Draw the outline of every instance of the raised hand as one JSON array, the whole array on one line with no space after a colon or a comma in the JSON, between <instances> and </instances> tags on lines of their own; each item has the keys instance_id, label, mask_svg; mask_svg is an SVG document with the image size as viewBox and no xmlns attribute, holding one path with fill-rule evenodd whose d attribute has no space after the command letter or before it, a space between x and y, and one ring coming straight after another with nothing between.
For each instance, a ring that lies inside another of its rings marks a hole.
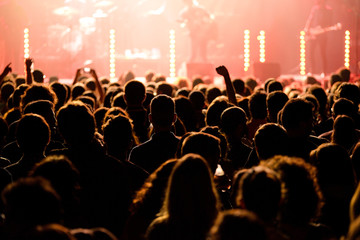
<instances>
[{"instance_id":1,"label":"raised hand","mask_svg":"<svg viewBox=\"0 0 360 240\"><path fill-rule=\"evenodd\" d=\"M33 63L33 59L31 58L27 58L26 57L25 62L26 69L30 69L30 68Z\"/></svg>"},{"instance_id":2,"label":"raised hand","mask_svg":"<svg viewBox=\"0 0 360 240\"><path fill-rule=\"evenodd\" d=\"M216 72L220 75L225 76L223 77L228 76L229 76L229 73L226 67L222 65L216 68Z\"/></svg>"},{"instance_id":3,"label":"raised hand","mask_svg":"<svg viewBox=\"0 0 360 240\"><path fill-rule=\"evenodd\" d=\"M11 63L9 63L4 69L1 75L1 76L5 76L10 72L12 71L12 68L10 67Z\"/></svg>"}]
</instances>

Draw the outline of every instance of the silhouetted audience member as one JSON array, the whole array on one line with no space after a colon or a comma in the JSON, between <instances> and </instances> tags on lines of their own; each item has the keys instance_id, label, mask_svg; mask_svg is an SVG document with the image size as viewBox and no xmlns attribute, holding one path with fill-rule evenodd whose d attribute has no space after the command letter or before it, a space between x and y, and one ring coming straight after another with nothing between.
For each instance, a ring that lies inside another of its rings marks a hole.
<instances>
[{"instance_id":1,"label":"silhouetted audience member","mask_svg":"<svg viewBox=\"0 0 360 240\"><path fill-rule=\"evenodd\" d=\"M5 222L0 231L1 239L25 239L35 226L53 223L61 223L62 217L62 209L60 203L60 198L48 181L42 178L22 178L6 187L2 193L2 200L4 204L4 208Z\"/></svg>"},{"instance_id":2,"label":"silhouetted audience member","mask_svg":"<svg viewBox=\"0 0 360 240\"><path fill-rule=\"evenodd\" d=\"M67 102L67 98L70 94L67 89L65 85L65 84L59 82L55 82L51 84L49 86L56 95L57 97L57 102L55 106L55 112L61 108L59 107L62 107Z\"/></svg>"},{"instance_id":3,"label":"silhouetted audience member","mask_svg":"<svg viewBox=\"0 0 360 240\"><path fill-rule=\"evenodd\" d=\"M196 131L200 130L196 127L196 117L195 110L191 102L188 98L184 97L178 97L174 99L175 103L176 111L178 119L180 119L184 125L186 129L186 131Z\"/></svg>"},{"instance_id":4,"label":"silhouetted audience member","mask_svg":"<svg viewBox=\"0 0 360 240\"><path fill-rule=\"evenodd\" d=\"M360 131L355 128L355 124L353 120L349 117L345 115L339 115L335 120L334 125L334 129L331 136L331 142L335 143L341 146L346 149L349 154L351 154L352 153L355 146L359 141L360 139Z\"/></svg>"},{"instance_id":5,"label":"silhouetted audience member","mask_svg":"<svg viewBox=\"0 0 360 240\"><path fill-rule=\"evenodd\" d=\"M246 138L248 130L246 124L247 120L245 112L241 108L237 107L230 107L223 111L221 115L220 127L222 132L224 133L228 142L228 148L226 158L230 163L229 170L232 177L234 171L244 168L248 168L247 161L252 148L247 145L243 142L243 139Z\"/></svg>"},{"instance_id":6,"label":"silhouetted audience member","mask_svg":"<svg viewBox=\"0 0 360 240\"><path fill-rule=\"evenodd\" d=\"M267 109L266 100L267 96L265 92L263 92L259 91L254 93L250 96L249 103L249 108L250 116L249 120L247 124L248 128L248 138L252 143L255 133L260 126L266 123L267 123Z\"/></svg>"},{"instance_id":7,"label":"silhouetted audience member","mask_svg":"<svg viewBox=\"0 0 360 240\"><path fill-rule=\"evenodd\" d=\"M220 126L220 121L222 112L227 108L231 106L234 106L228 101L227 97L223 96L219 96L221 97L216 98L209 106L206 113L205 120L207 126Z\"/></svg>"},{"instance_id":8,"label":"silhouetted audience member","mask_svg":"<svg viewBox=\"0 0 360 240\"><path fill-rule=\"evenodd\" d=\"M130 151L129 161L140 166L141 167L151 174L155 170L165 161L174 157L176 152L179 141L179 138L175 136L171 129L172 126L176 120L175 102L171 98L165 95L158 95L151 101L149 119L153 126L154 133L148 141L133 148L131 152Z\"/></svg>"},{"instance_id":9,"label":"silhouetted audience member","mask_svg":"<svg viewBox=\"0 0 360 240\"><path fill-rule=\"evenodd\" d=\"M173 97L174 95L174 88L169 83L163 82L161 82L157 84L156 89L156 94L158 95L162 94L166 95L170 97Z\"/></svg>"},{"instance_id":10,"label":"silhouetted audience member","mask_svg":"<svg viewBox=\"0 0 360 240\"><path fill-rule=\"evenodd\" d=\"M22 153L22 156L19 161L14 163L6 168L12 175L15 181L21 177L26 177L35 164L41 161L45 156L45 151L46 147L49 143L51 134L49 126L46 122L44 118L39 115L35 114L25 114L20 120L17 126L16 137L16 141Z\"/></svg>"},{"instance_id":11,"label":"silhouetted audience member","mask_svg":"<svg viewBox=\"0 0 360 240\"><path fill-rule=\"evenodd\" d=\"M349 155L343 147L333 143L321 144L318 148L312 151L310 156L311 162L317 169L317 179L325 201L322 210L320 221L330 227L336 234L339 237L346 234L349 224L349 207L351 198L355 190L355 178L354 173Z\"/></svg>"},{"instance_id":12,"label":"silhouetted audience member","mask_svg":"<svg viewBox=\"0 0 360 240\"><path fill-rule=\"evenodd\" d=\"M268 90L267 93L270 93L276 91L283 91L283 87L281 83L281 82L274 80L275 81L271 81L268 86Z\"/></svg>"},{"instance_id":13,"label":"silhouetted audience member","mask_svg":"<svg viewBox=\"0 0 360 240\"><path fill-rule=\"evenodd\" d=\"M134 130L140 141L141 142L146 142L149 138L149 123L146 109L143 107L143 103L145 100L146 95L145 86L140 81L132 80L127 82L124 88L124 99L127 105L126 110L133 122L134 126Z\"/></svg>"},{"instance_id":14,"label":"silhouetted audience member","mask_svg":"<svg viewBox=\"0 0 360 240\"><path fill-rule=\"evenodd\" d=\"M209 106L213 101L214 100L218 97L222 95L222 94L219 88L215 87L208 87L206 91L206 99Z\"/></svg>"},{"instance_id":15,"label":"silhouetted audience member","mask_svg":"<svg viewBox=\"0 0 360 240\"><path fill-rule=\"evenodd\" d=\"M212 174L206 162L201 156L194 154L188 154L179 159L171 173L163 204L163 207L158 217L152 222L147 231L146 239L151 240L155 239L158 240L165 239L169 240L176 239L200 240L205 239L218 214L220 205L215 187L213 181Z\"/></svg>"},{"instance_id":16,"label":"silhouetted audience member","mask_svg":"<svg viewBox=\"0 0 360 240\"><path fill-rule=\"evenodd\" d=\"M204 94L200 91L196 90L192 91L191 91L189 95L189 99L191 102L195 112L196 122L196 128L199 129L203 128L205 125L205 115L203 112L206 106Z\"/></svg>"},{"instance_id":17,"label":"silhouetted audience member","mask_svg":"<svg viewBox=\"0 0 360 240\"><path fill-rule=\"evenodd\" d=\"M151 222L156 218L162 207L165 196L165 192L169 178L173 168L178 160L172 159L165 162L149 176L140 190L136 194L133 199L132 206L131 204L130 209L131 213L127 222L126 227L124 233L124 239L144 240L146 231Z\"/></svg>"},{"instance_id":18,"label":"silhouetted audience member","mask_svg":"<svg viewBox=\"0 0 360 240\"><path fill-rule=\"evenodd\" d=\"M289 138L288 151L288 155L292 156L301 157L307 161L309 158L310 151L317 148L320 144L328 142L326 140L316 137L311 134L313 127L313 111L312 113L313 105L308 101L303 99L298 98L294 99L291 99L287 102L282 110L281 122L288 134Z\"/></svg>"},{"instance_id":19,"label":"silhouetted audience member","mask_svg":"<svg viewBox=\"0 0 360 240\"><path fill-rule=\"evenodd\" d=\"M266 99L266 103L268 114L268 122L277 123L278 123L278 114L279 112L283 107L289 99L287 95L283 92L279 91L275 91L268 94Z\"/></svg>"},{"instance_id":20,"label":"silhouetted audience member","mask_svg":"<svg viewBox=\"0 0 360 240\"><path fill-rule=\"evenodd\" d=\"M266 235L265 227L262 222L255 214L251 212L246 210L235 209L233 210L228 210L221 213L219 215L210 231L208 239L213 240L235 240L239 239L246 240L253 240L251 239L263 240L268 239Z\"/></svg>"}]
</instances>

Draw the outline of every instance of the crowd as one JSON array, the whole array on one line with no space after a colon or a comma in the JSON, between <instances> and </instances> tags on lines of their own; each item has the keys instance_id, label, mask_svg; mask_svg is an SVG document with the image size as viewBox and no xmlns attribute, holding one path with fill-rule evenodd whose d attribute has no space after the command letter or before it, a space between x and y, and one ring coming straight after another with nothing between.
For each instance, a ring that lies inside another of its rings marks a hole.
<instances>
[{"instance_id":1,"label":"crowd","mask_svg":"<svg viewBox=\"0 0 360 240\"><path fill-rule=\"evenodd\" d=\"M122 75L117 82L111 82L106 78L98 78L95 70L78 69L71 86L54 78L45 83L41 70L31 70L32 59L25 59L25 76L12 73L10 64L5 67L0 77L0 195L0 239L116 240L216 240L249 239L343 239L350 240L360 238L360 115L359 111L360 97L359 85L348 69L341 69L325 82L310 76L301 84L291 79L272 78L261 83L252 78L232 80L226 66L216 68L217 73L223 77L225 89L214 86L198 76L193 79L179 78L172 84L166 82L166 76L150 71L146 73L145 83L135 80L135 75L130 72Z\"/></svg>"}]
</instances>

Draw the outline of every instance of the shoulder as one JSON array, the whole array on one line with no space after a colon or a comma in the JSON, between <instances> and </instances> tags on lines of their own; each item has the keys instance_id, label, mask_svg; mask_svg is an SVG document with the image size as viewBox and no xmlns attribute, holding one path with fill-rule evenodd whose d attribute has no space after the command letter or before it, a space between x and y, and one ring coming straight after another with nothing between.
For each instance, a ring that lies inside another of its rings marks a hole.
<instances>
[{"instance_id":1,"label":"shoulder","mask_svg":"<svg viewBox=\"0 0 360 240\"><path fill-rule=\"evenodd\" d=\"M168 222L167 218L163 217L158 217L150 224L147 230L146 237L149 240L157 240L168 239L168 231L170 231L170 229L168 227Z\"/></svg>"}]
</instances>

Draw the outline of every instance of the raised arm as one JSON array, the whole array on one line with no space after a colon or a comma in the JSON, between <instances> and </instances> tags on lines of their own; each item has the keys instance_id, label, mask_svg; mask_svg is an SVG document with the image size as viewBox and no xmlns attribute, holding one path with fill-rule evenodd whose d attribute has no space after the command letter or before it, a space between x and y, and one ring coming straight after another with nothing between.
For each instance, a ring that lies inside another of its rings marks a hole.
<instances>
[{"instance_id":1,"label":"raised arm","mask_svg":"<svg viewBox=\"0 0 360 240\"><path fill-rule=\"evenodd\" d=\"M4 79L7 75L9 73L12 71L11 66L10 68L11 63L9 63L4 69L0 76L0 85L1 85Z\"/></svg>"},{"instance_id":2,"label":"raised arm","mask_svg":"<svg viewBox=\"0 0 360 240\"><path fill-rule=\"evenodd\" d=\"M31 71L31 65L33 64L33 60L32 58L28 58L26 59L25 60L25 68L26 82L29 86L30 85L33 83L33 77Z\"/></svg>"},{"instance_id":3,"label":"raised arm","mask_svg":"<svg viewBox=\"0 0 360 240\"><path fill-rule=\"evenodd\" d=\"M77 70L73 81L72 86L76 84L81 74L82 69L80 68L78 69Z\"/></svg>"},{"instance_id":4,"label":"raised arm","mask_svg":"<svg viewBox=\"0 0 360 240\"><path fill-rule=\"evenodd\" d=\"M216 70L218 74L224 77L226 88L226 90L229 101L237 106L238 105L237 102L234 88L232 83L230 77L229 73L226 67L222 65L218 67L217 66Z\"/></svg>"}]
</instances>

